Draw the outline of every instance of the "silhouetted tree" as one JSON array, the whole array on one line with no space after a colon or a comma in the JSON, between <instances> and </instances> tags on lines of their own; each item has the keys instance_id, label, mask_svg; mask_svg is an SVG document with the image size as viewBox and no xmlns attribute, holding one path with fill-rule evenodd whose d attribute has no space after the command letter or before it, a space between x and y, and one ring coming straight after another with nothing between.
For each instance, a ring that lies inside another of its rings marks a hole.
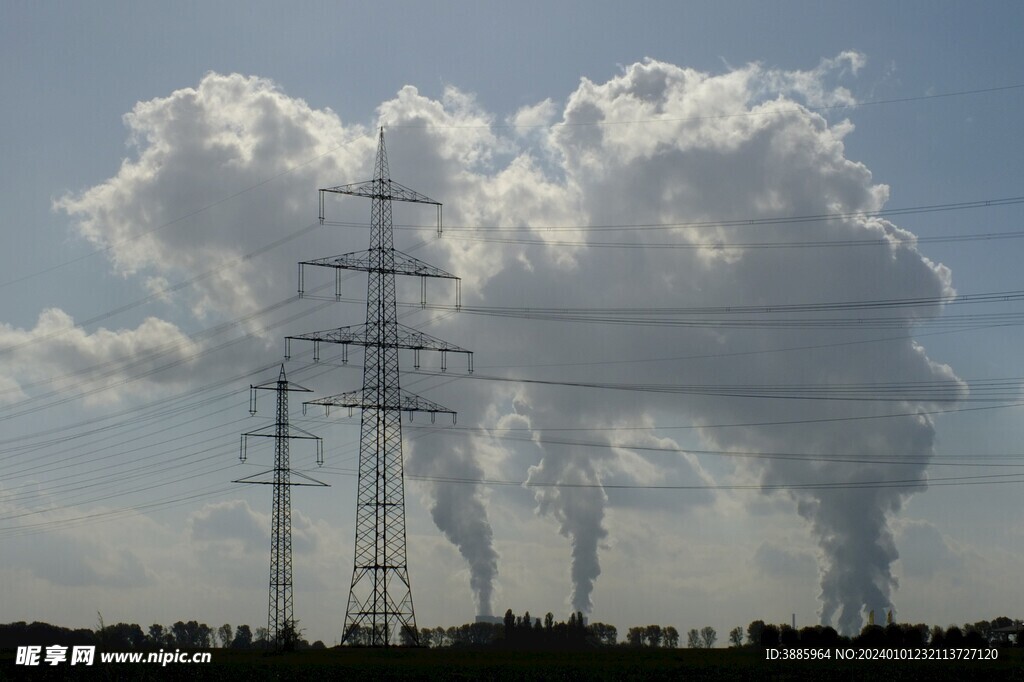
<instances>
[{"instance_id":1,"label":"silhouetted tree","mask_svg":"<svg viewBox=\"0 0 1024 682\"><path fill-rule=\"evenodd\" d=\"M777 647L780 643L780 632L779 627L773 624L763 624L761 631L760 644L765 647Z\"/></svg>"},{"instance_id":2,"label":"silhouetted tree","mask_svg":"<svg viewBox=\"0 0 1024 682\"><path fill-rule=\"evenodd\" d=\"M806 626L802 628L797 632L800 647L834 647L839 645L839 637L837 631L830 626Z\"/></svg>"},{"instance_id":3,"label":"silhouetted tree","mask_svg":"<svg viewBox=\"0 0 1024 682\"><path fill-rule=\"evenodd\" d=\"M169 645L184 648L209 648L211 644L211 639L212 631L205 623L201 624L194 620L186 623L182 621L178 621L171 626L170 633L174 643L168 642Z\"/></svg>"},{"instance_id":4,"label":"silhouetted tree","mask_svg":"<svg viewBox=\"0 0 1024 682\"><path fill-rule=\"evenodd\" d=\"M896 623L888 623L883 630L886 646L891 647L900 647L904 646L904 632L900 625Z\"/></svg>"},{"instance_id":5,"label":"silhouetted tree","mask_svg":"<svg viewBox=\"0 0 1024 682\"><path fill-rule=\"evenodd\" d=\"M587 625L587 632L591 640L599 645L606 646L614 646L617 642L617 630L614 626L599 622L595 622Z\"/></svg>"},{"instance_id":6,"label":"silhouetted tree","mask_svg":"<svg viewBox=\"0 0 1024 682\"><path fill-rule=\"evenodd\" d=\"M838 632L831 626L823 626L820 630L820 644L823 646L831 646L829 647L839 646L842 642Z\"/></svg>"},{"instance_id":7,"label":"silhouetted tree","mask_svg":"<svg viewBox=\"0 0 1024 682\"><path fill-rule=\"evenodd\" d=\"M433 641L435 647L442 647L448 644L445 629L439 626L438 626L433 629Z\"/></svg>"},{"instance_id":8,"label":"silhouetted tree","mask_svg":"<svg viewBox=\"0 0 1024 682\"><path fill-rule=\"evenodd\" d=\"M516 625L516 618L511 609L508 609L503 617L504 633L506 641L511 642L515 640L514 633Z\"/></svg>"},{"instance_id":9,"label":"silhouetted tree","mask_svg":"<svg viewBox=\"0 0 1024 682\"><path fill-rule=\"evenodd\" d=\"M99 635L104 647L109 650L125 651L132 650L140 650L146 645L146 637L140 626L136 624L117 623L119 624L103 627Z\"/></svg>"},{"instance_id":10,"label":"silhouetted tree","mask_svg":"<svg viewBox=\"0 0 1024 682\"><path fill-rule=\"evenodd\" d=\"M987 621L981 621L964 625L964 644L967 646L983 646L988 643L988 636L992 631L992 624Z\"/></svg>"},{"instance_id":11,"label":"silhouetted tree","mask_svg":"<svg viewBox=\"0 0 1024 682\"><path fill-rule=\"evenodd\" d=\"M37 646L45 642L46 645L56 644L66 646L86 646L99 644L96 632L90 629L83 628L74 630L41 622L34 622L28 625L24 620L7 624L0 625L0 649L14 649L19 646Z\"/></svg>"},{"instance_id":12,"label":"silhouetted tree","mask_svg":"<svg viewBox=\"0 0 1024 682\"><path fill-rule=\"evenodd\" d=\"M679 640L680 636L678 630L673 626L667 626L664 630L664 646L670 648L677 648L679 645Z\"/></svg>"},{"instance_id":13,"label":"silhouetted tree","mask_svg":"<svg viewBox=\"0 0 1024 682\"><path fill-rule=\"evenodd\" d=\"M427 648L431 648L433 646L433 630L429 628L420 628L420 645Z\"/></svg>"},{"instance_id":14,"label":"silhouetted tree","mask_svg":"<svg viewBox=\"0 0 1024 682\"><path fill-rule=\"evenodd\" d=\"M980 636L980 641L987 642L991 633L992 625L989 621L983 620L970 624L965 624L963 629L965 636L970 637L971 633L974 632Z\"/></svg>"},{"instance_id":15,"label":"silhouetted tree","mask_svg":"<svg viewBox=\"0 0 1024 682\"><path fill-rule=\"evenodd\" d=\"M900 624L903 636L903 645L907 647L922 647L927 643L929 630L927 625L923 624L916 624L918 625Z\"/></svg>"},{"instance_id":16,"label":"silhouetted tree","mask_svg":"<svg viewBox=\"0 0 1024 682\"><path fill-rule=\"evenodd\" d=\"M731 647L738 647L742 646L743 642L743 632L742 627L738 626L729 631L729 639Z\"/></svg>"},{"instance_id":17,"label":"silhouetted tree","mask_svg":"<svg viewBox=\"0 0 1024 682\"><path fill-rule=\"evenodd\" d=\"M755 620L750 623L747 628L747 639L749 644L756 645L762 644L762 636L765 625L764 620Z\"/></svg>"},{"instance_id":18,"label":"silhouetted tree","mask_svg":"<svg viewBox=\"0 0 1024 682\"><path fill-rule=\"evenodd\" d=\"M189 633L185 622L179 620L170 626L169 634L172 639L173 640L168 643L173 646L184 647L190 646L189 641Z\"/></svg>"},{"instance_id":19,"label":"silhouetted tree","mask_svg":"<svg viewBox=\"0 0 1024 682\"><path fill-rule=\"evenodd\" d=\"M626 640L629 645L635 647L643 646L644 638L644 628L640 627L631 627L627 632Z\"/></svg>"},{"instance_id":20,"label":"silhouetted tree","mask_svg":"<svg viewBox=\"0 0 1024 682\"><path fill-rule=\"evenodd\" d=\"M494 628L491 624L481 622L479 623L473 623L468 625L468 633L466 639L468 644L473 645L485 645L491 643L495 638L496 633Z\"/></svg>"},{"instance_id":21,"label":"silhouetted tree","mask_svg":"<svg viewBox=\"0 0 1024 682\"><path fill-rule=\"evenodd\" d=\"M417 642L416 631L410 626L403 625L400 629L399 634L399 642L401 646L416 646Z\"/></svg>"},{"instance_id":22,"label":"silhouetted tree","mask_svg":"<svg viewBox=\"0 0 1024 682\"><path fill-rule=\"evenodd\" d=\"M950 625L945 632L945 646L948 648L959 648L964 646L964 635L961 629L955 625Z\"/></svg>"},{"instance_id":23,"label":"silhouetted tree","mask_svg":"<svg viewBox=\"0 0 1024 682\"><path fill-rule=\"evenodd\" d=\"M196 629L195 642L194 646L202 648L210 648L212 645L213 631L206 623L200 623ZM190 621L190 623L194 623L196 621Z\"/></svg>"},{"instance_id":24,"label":"silhouetted tree","mask_svg":"<svg viewBox=\"0 0 1024 682\"><path fill-rule=\"evenodd\" d=\"M701 641L704 648L712 648L717 638L716 630L712 626L707 626L701 629Z\"/></svg>"},{"instance_id":25,"label":"silhouetted tree","mask_svg":"<svg viewBox=\"0 0 1024 682\"><path fill-rule=\"evenodd\" d=\"M687 644L688 648L701 648L701 639L700 632L695 628L689 630L687 634L688 638Z\"/></svg>"},{"instance_id":26,"label":"silhouetted tree","mask_svg":"<svg viewBox=\"0 0 1024 682\"><path fill-rule=\"evenodd\" d=\"M269 629L266 633L266 646L269 648L279 648L280 651L293 651L308 648L308 643L301 639L301 631L298 627L298 620L285 621L277 636L277 641L270 641Z\"/></svg>"},{"instance_id":27,"label":"silhouetted tree","mask_svg":"<svg viewBox=\"0 0 1024 682\"><path fill-rule=\"evenodd\" d=\"M253 647L259 649L264 649L269 648L270 644L269 637L269 628L261 626L256 628L254 635Z\"/></svg>"},{"instance_id":28,"label":"silhouetted tree","mask_svg":"<svg viewBox=\"0 0 1024 682\"><path fill-rule=\"evenodd\" d=\"M230 646L235 649L248 649L252 648L253 637L250 627L246 624L237 626L234 638Z\"/></svg>"},{"instance_id":29,"label":"silhouetted tree","mask_svg":"<svg viewBox=\"0 0 1024 682\"><path fill-rule=\"evenodd\" d=\"M882 626L875 624L870 624L863 627L861 633L853 639L853 644L860 647L881 647L886 645L886 638L885 631Z\"/></svg>"},{"instance_id":30,"label":"silhouetted tree","mask_svg":"<svg viewBox=\"0 0 1024 682\"><path fill-rule=\"evenodd\" d=\"M648 646L656 648L661 646L663 635L662 628L658 625L649 625L644 628L644 639Z\"/></svg>"},{"instance_id":31,"label":"silhouetted tree","mask_svg":"<svg viewBox=\"0 0 1024 682\"><path fill-rule=\"evenodd\" d=\"M222 648L226 648L230 646L233 640L233 633L232 626L226 623L218 628L217 635Z\"/></svg>"},{"instance_id":32,"label":"silhouetted tree","mask_svg":"<svg viewBox=\"0 0 1024 682\"><path fill-rule=\"evenodd\" d=\"M162 648L170 646L172 644L168 641L169 635L162 624L152 624L148 630L148 643L151 648Z\"/></svg>"}]
</instances>

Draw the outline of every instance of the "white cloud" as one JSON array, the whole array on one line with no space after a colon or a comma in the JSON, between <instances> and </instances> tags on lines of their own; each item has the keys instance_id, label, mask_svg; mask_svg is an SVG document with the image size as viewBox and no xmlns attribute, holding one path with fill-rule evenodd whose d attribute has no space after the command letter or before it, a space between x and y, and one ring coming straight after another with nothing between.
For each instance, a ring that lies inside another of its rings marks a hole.
<instances>
[{"instance_id":1,"label":"white cloud","mask_svg":"<svg viewBox=\"0 0 1024 682\"><path fill-rule=\"evenodd\" d=\"M331 110L317 110L281 92L271 81L262 78L209 73L196 88L183 88L166 97L138 103L124 119L137 157L125 159L115 177L84 191L65 195L53 205L75 219L77 231L91 243L107 249L116 272L128 276L140 273L176 280L211 273L187 290L187 298L196 316L231 315L255 311L262 301L280 299L287 280L263 259L238 260L250 251L280 238L285 231L296 229L297 198L308 196L318 177L328 176L339 183L356 178L347 174L364 168L372 153L372 144L358 127L345 129ZM231 198L229 210L224 210L225 198ZM272 179L272 193L264 189Z\"/></svg>"},{"instance_id":2,"label":"white cloud","mask_svg":"<svg viewBox=\"0 0 1024 682\"><path fill-rule=\"evenodd\" d=\"M13 389L15 385L44 381L47 388L82 394L88 404L115 401L126 396L142 394L155 384L181 381L181 376L168 377L152 371L158 367L170 364L192 362L201 348L200 344L184 334L173 324L155 317L148 317L134 329L111 330L100 328L90 333L79 327L67 313L56 308L42 311L35 327L30 330L14 328L0 323L0 347L7 350L0 358L0 369L11 388L0 394L0 402L12 402L24 395ZM145 377L145 381L134 381L138 377Z\"/></svg>"}]
</instances>

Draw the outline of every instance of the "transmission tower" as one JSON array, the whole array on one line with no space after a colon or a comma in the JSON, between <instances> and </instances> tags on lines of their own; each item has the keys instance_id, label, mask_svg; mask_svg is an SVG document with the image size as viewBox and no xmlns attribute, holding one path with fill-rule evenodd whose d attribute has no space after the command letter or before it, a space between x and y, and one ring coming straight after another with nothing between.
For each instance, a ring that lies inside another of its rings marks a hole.
<instances>
[{"instance_id":1,"label":"transmission tower","mask_svg":"<svg viewBox=\"0 0 1024 682\"><path fill-rule=\"evenodd\" d=\"M323 464L322 439L294 426L299 435L291 433L288 412L288 393L293 391L310 392L310 390L287 381L283 363L278 380L250 387L250 415L256 414L256 397L258 389L275 390L277 395L275 424L253 432L242 434L240 460L246 462L248 437L271 437L275 439L274 469L233 481L239 483L273 485L273 494L268 626L270 641L276 650L292 649L298 638L293 601L291 502L290 487L295 486L324 486L328 485L291 469L289 443L290 439L311 439L315 441L318 466ZM291 481L292 475L300 477L305 481ZM273 473L273 480L260 480Z\"/></svg>"},{"instance_id":2,"label":"transmission tower","mask_svg":"<svg viewBox=\"0 0 1024 682\"><path fill-rule=\"evenodd\" d=\"M456 306L460 306L460 278L394 249L391 202L396 201L436 205L439 235L441 230L441 204L390 179L382 127L379 138L373 180L319 190L320 220L323 224L325 193L371 198L370 249L327 258L299 263L299 294L303 294L304 266L335 268L336 295L340 296L340 270L368 272L365 324L286 337L286 358L290 351L290 340L313 341L315 360L319 358L319 343L341 344L344 362L350 345L365 347L362 389L305 403L326 407L337 406L361 409L360 449L357 494L354 564L342 641L352 643L355 633L364 633L371 646L389 646L396 635L405 641L418 642L407 557L401 422L401 413L428 412L432 419L439 413L455 415L455 411L400 389L399 350L413 350L415 367L419 368L420 350L440 351L442 371L446 369L446 353L465 353L472 372L472 352L397 323L395 275L412 275L421 277L421 303L425 305L426 278L444 278L456 282Z\"/></svg>"}]
</instances>

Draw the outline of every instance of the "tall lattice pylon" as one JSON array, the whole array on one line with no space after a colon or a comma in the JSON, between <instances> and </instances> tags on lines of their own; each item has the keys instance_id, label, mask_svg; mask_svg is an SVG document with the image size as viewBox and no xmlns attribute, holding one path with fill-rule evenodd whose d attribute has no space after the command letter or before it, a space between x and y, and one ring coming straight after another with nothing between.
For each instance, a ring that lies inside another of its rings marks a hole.
<instances>
[{"instance_id":1,"label":"tall lattice pylon","mask_svg":"<svg viewBox=\"0 0 1024 682\"><path fill-rule=\"evenodd\" d=\"M440 351L444 370L447 352L466 353L472 372L472 354L467 350L397 323L395 275L421 276L421 298L425 296L426 277L455 280L459 306L459 278L394 249L391 202L396 201L436 205L439 234L441 227L441 204L390 179L383 132L381 128L373 180L320 190L320 220L324 221L324 196L329 193L366 197L372 200L369 250L300 263L300 295L303 287L305 265L335 268L338 286L342 269L368 272L366 323L286 338L286 357L292 340L299 339L314 342L314 359L318 359L320 342L341 344L344 360L350 345L365 347L362 389L306 403L362 409L357 496L354 565L342 642L387 646L395 642L418 643L407 557L401 413L422 412L456 414L452 410L400 389L399 350L412 350L418 368L420 350Z\"/></svg>"},{"instance_id":2,"label":"tall lattice pylon","mask_svg":"<svg viewBox=\"0 0 1024 682\"><path fill-rule=\"evenodd\" d=\"M253 432L242 434L240 460L246 462L248 437L273 437L275 441L274 469L236 480L240 483L273 485L273 496L268 620L268 629L271 645L278 650L292 649L299 638L294 615L292 558L291 486L328 486L323 483L290 468L290 453L289 440L294 439L311 439L315 441L318 466L323 464L322 440L298 427L289 427L288 393L293 391L310 392L310 390L288 381L283 363L277 381L250 387L250 414L256 414L256 394L258 389L274 390L277 395L275 424ZM296 482L291 479L293 474L305 480ZM268 474L272 474L272 480L264 480ZM291 433L292 428L300 433ZM264 432L272 429L273 433Z\"/></svg>"}]
</instances>

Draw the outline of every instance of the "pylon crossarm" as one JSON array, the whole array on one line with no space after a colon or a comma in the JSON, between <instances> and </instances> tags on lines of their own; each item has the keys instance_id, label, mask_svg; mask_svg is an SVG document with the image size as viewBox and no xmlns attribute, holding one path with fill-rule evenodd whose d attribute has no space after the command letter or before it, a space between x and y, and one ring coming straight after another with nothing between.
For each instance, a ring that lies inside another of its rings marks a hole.
<instances>
[{"instance_id":1,"label":"pylon crossarm","mask_svg":"<svg viewBox=\"0 0 1024 682\"><path fill-rule=\"evenodd\" d=\"M321 406L325 407L325 414L329 416L331 407L345 407L350 409L350 415L355 408L385 410L405 412L411 415L416 412L429 413L432 419L437 414L450 414L454 419L457 412L444 406L415 394L402 390L398 405L392 405L380 404L376 399L376 393L371 391L356 390L303 403L303 409L310 405Z\"/></svg>"},{"instance_id":2,"label":"pylon crossarm","mask_svg":"<svg viewBox=\"0 0 1024 682\"><path fill-rule=\"evenodd\" d=\"M275 469L269 470L231 481L235 483L270 485L279 485L293 487L299 486L322 487L330 487L329 485L306 476L295 470L289 470L290 476L299 476L307 479L312 482L307 483L297 482L289 480L287 483L273 480L256 480L262 476L275 475Z\"/></svg>"},{"instance_id":3,"label":"pylon crossarm","mask_svg":"<svg viewBox=\"0 0 1024 682\"><path fill-rule=\"evenodd\" d=\"M287 385L279 389L277 385L278 382L274 381L259 385L253 385L249 387L253 390L257 389L276 390L281 390L289 392L313 392L313 390L287 381Z\"/></svg>"},{"instance_id":4,"label":"pylon crossarm","mask_svg":"<svg viewBox=\"0 0 1024 682\"><path fill-rule=\"evenodd\" d=\"M329 412L329 407L337 407L360 408L364 407L363 392L360 388L359 390L351 391L345 393L310 401L303 402L303 411L305 412L307 406L313 405L325 407L325 411Z\"/></svg>"},{"instance_id":5,"label":"pylon crossarm","mask_svg":"<svg viewBox=\"0 0 1024 682\"><path fill-rule=\"evenodd\" d=\"M364 346L380 346L380 335L376 324L360 324L296 335L286 336L286 350L290 352L290 341L296 340ZM398 323L396 338L388 343L388 347L409 350L423 350L471 354L472 352L459 346Z\"/></svg>"},{"instance_id":6,"label":"pylon crossarm","mask_svg":"<svg viewBox=\"0 0 1024 682\"><path fill-rule=\"evenodd\" d=\"M320 189L321 198L324 193L332 193L370 198L379 200L429 204L439 206L441 203L395 181L388 179L377 179Z\"/></svg>"},{"instance_id":7,"label":"pylon crossarm","mask_svg":"<svg viewBox=\"0 0 1024 682\"><path fill-rule=\"evenodd\" d=\"M300 262L300 267L305 265L371 272L382 272L390 274L442 278L457 280L460 278L451 273L394 249L394 265L386 268L381 267L379 261L370 250L350 253L337 256Z\"/></svg>"},{"instance_id":8,"label":"pylon crossarm","mask_svg":"<svg viewBox=\"0 0 1024 682\"><path fill-rule=\"evenodd\" d=\"M272 424L257 430L243 434L242 437L265 437L274 438L279 437L276 432L277 424ZM298 427L290 426L290 430L295 431L300 431L305 435L294 435L290 434L285 438L292 439L299 439L322 440L321 438L309 433ZM275 430L271 433L263 433L260 431L266 431L268 430Z\"/></svg>"},{"instance_id":9,"label":"pylon crossarm","mask_svg":"<svg viewBox=\"0 0 1024 682\"><path fill-rule=\"evenodd\" d=\"M394 249L386 263L374 253L370 251L355 252L333 257L300 262L298 266L298 293L300 297L305 296L305 266L327 267L335 269L335 299L340 301L342 294L342 282L341 271L346 270L362 271L386 275L398 275L417 276L421 278L421 306L426 308L426 282L428 278L440 278L454 281L456 298L455 306L457 310L461 309L461 278Z\"/></svg>"},{"instance_id":10,"label":"pylon crossarm","mask_svg":"<svg viewBox=\"0 0 1024 682\"><path fill-rule=\"evenodd\" d=\"M441 413L455 415L455 411L439 404L414 394L403 394L401 400L401 411L409 413L418 412L423 412L433 414Z\"/></svg>"}]
</instances>

